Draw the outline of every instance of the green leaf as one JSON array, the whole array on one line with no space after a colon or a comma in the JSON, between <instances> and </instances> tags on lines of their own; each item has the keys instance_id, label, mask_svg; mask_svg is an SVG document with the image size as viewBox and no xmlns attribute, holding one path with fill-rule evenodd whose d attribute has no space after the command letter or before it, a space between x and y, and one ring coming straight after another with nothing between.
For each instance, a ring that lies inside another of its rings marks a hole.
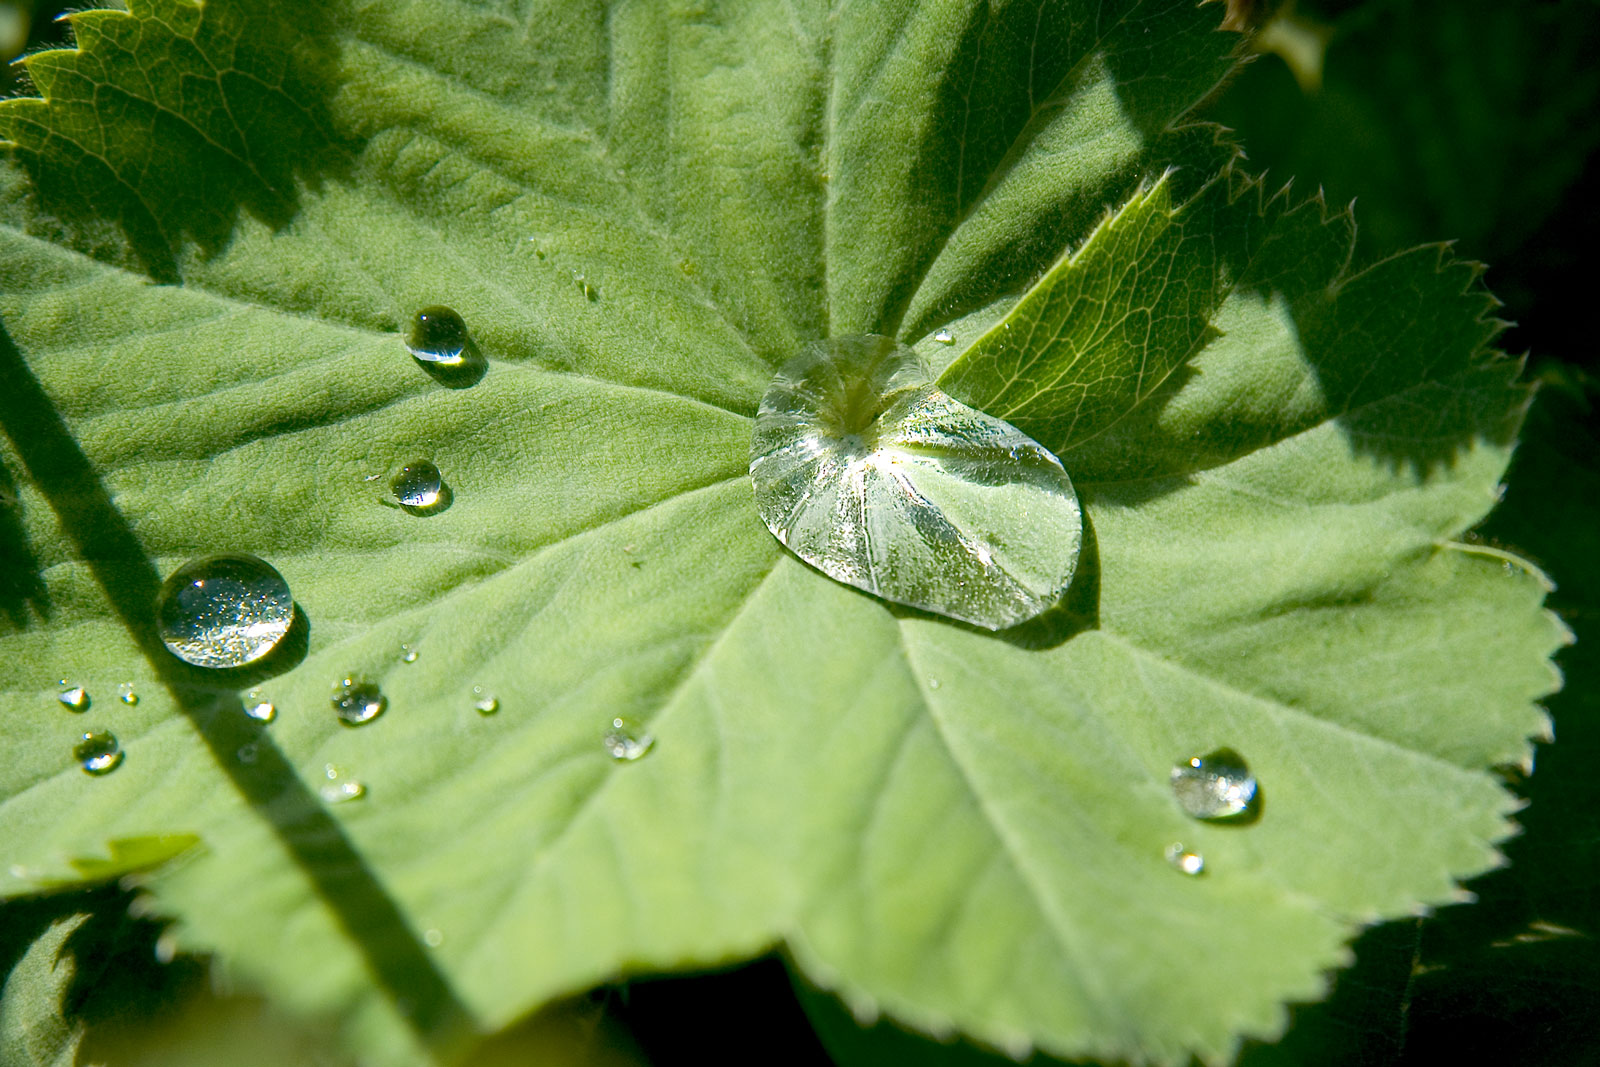
<instances>
[{"instance_id":1,"label":"green leaf","mask_svg":"<svg viewBox=\"0 0 1600 1067\"><path fill-rule=\"evenodd\" d=\"M72 1019L63 1002L74 975L73 962L66 946L68 938L89 918L84 914L56 920L33 940L11 967L0 990L0 1060L16 1067L72 1067L84 1032L81 1024Z\"/></svg>"},{"instance_id":2,"label":"green leaf","mask_svg":"<svg viewBox=\"0 0 1600 1067\"><path fill-rule=\"evenodd\" d=\"M1545 579L1516 559L1457 540L1492 507L1525 400L1474 272L1429 250L1350 267L1351 221L1216 171L1233 150L1182 119L1230 67L1232 43L1188 0L1083 4L542 4L518 15L442 3L337 6L251 34L247 4L155 0L87 17L82 53L35 56L49 103L0 103L0 129L21 147L0 199L0 460L17 489L0 542L20 565L0 635L0 831L14 895L119 837L192 832L205 848L143 877L180 939L302 1015L339 1021L351 1046L377 1064L440 1060L556 998L622 974L726 963L784 942L807 975L861 1009L1005 1048L1167 1063L1225 1060L1243 1036L1279 1033L1286 1001L1316 998L1359 925L1457 900L1456 879L1495 866L1514 802L1486 769L1526 761L1564 628L1541 610ZM756 516L747 475L752 416L775 365L818 336L876 329L913 342L948 322L959 348L945 380L1051 435L1084 502L1085 552L1064 608L999 637L888 607L786 557ZM174 661L154 630L161 575L217 550L255 552L287 578L307 625L260 670L217 677ZM1263 816L1252 826L1200 826L1181 814L1166 781L1173 762L1227 744L1261 778ZM405 353L399 333L418 308L443 303L461 311L486 362L480 380L433 379ZM384 506L385 473L424 456L442 468L453 503L427 518ZM390 705L374 724L349 730L330 711L330 685L355 672L381 683ZM70 756L87 726L114 729L128 756L114 775L88 778ZM619 716L655 735L643 760L612 761L601 738ZM1206 874L1186 878L1162 858L1175 840L1205 854ZM257 685L279 710L270 727L243 716L239 691ZM99 177L74 165L95 136L118 146ZM54 700L63 675L95 696L83 718ZM328 769L366 796L327 804ZM287 139L278 117L286 98L306 116ZM473 685L497 695L498 715L475 711ZM163 79L205 69L192 96Z\"/></svg>"}]
</instances>

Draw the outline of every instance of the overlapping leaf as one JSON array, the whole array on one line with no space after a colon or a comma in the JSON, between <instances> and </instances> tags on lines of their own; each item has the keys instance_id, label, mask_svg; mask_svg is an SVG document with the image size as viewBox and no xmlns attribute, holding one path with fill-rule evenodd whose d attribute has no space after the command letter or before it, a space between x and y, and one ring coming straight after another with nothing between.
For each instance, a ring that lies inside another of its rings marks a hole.
<instances>
[{"instance_id":1,"label":"overlapping leaf","mask_svg":"<svg viewBox=\"0 0 1600 1067\"><path fill-rule=\"evenodd\" d=\"M289 64L278 36L207 47L206 24L244 19L228 2L152 1L100 16L88 52L33 60L56 74L49 103L0 107L37 195L11 174L0 277L9 391L0 457L19 487L12 542L30 571L0 642L6 892L25 892L112 837L195 832L206 848L149 881L184 938L305 1013L343 1018L350 1041L379 1063L449 1055L466 1036L619 972L719 963L785 940L809 975L862 1005L1008 1047L1166 1062L1224 1058L1242 1033L1275 1033L1287 999L1314 997L1355 924L1453 899L1453 879L1491 866L1510 802L1484 769L1525 758L1561 629L1541 613L1538 575L1452 541L1491 507L1524 398L1486 348L1495 329L1472 273L1429 251L1350 271L1348 221L1194 168L1215 138L1176 123L1228 67L1230 43L1190 4L539 4L512 12L438 3L332 6L324 22L287 23ZM755 515L745 473L751 416L772 367L806 338L874 328L915 338L946 320L989 321L1011 312L945 372L949 388L1044 434L1074 474L1094 536L1066 609L1002 638L895 612L784 557ZM284 572L310 625L300 660L263 684L280 717L254 726L226 687L174 668L149 638L151 581L191 556L254 551ZM142 231L124 203L156 197L170 125L206 132L213 100L148 83L159 122L123 122L109 88L183 57L209 62L234 109L288 93L341 163L304 167L271 212L240 192L250 160L293 150L269 124L225 126L244 146L199 165L220 175ZM1264 783L1264 817L1250 828L1192 825L1166 791L1172 762L1221 743L1245 752ZM443 389L407 359L396 331L414 309L443 301L461 310L490 366L471 389ZM115 775L89 780L69 759L78 720L53 702L61 675L86 683L129 754ZM440 464L455 502L428 519L384 507L370 476L422 455ZM50 198L84 131L130 139L95 198ZM391 706L371 727L343 729L327 709L329 683L354 670L380 680ZM612 762L599 739L616 715L646 723L658 744L637 764ZM73 249L170 266L183 285L159 286ZM318 793L330 768L367 786L366 799L327 807ZM1161 858L1175 839L1205 852L1207 875L1186 879ZM228 241L207 242L191 214L237 219ZM472 709L472 685L497 693L498 716ZM131 709L108 698L127 679L142 696Z\"/></svg>"}]
</instances>

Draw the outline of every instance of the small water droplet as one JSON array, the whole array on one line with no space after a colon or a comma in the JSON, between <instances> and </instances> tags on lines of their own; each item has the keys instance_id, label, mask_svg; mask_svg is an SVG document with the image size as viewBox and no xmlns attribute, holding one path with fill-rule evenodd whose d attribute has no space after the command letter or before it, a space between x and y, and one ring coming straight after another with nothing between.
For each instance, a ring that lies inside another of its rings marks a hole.
<instances>
[{"instance_id":1,"label":"small water droplet","mask_svg":"<svg viewBox=\"0 0 1600 1067\"><path fill-rule=\"evenodd\" d=\"M383 714L388 702L377 684L353 677L346 677L339 682L332 697L332 706L342 723L351 726L365 725Z\"/></svg>"},{"instance_id":2,"label":"small water droplet","mask_svg":"<svg viewBox=\"0 0 1600 1067\"><path fill-rule=\"evenodd\" d=\"M956 339L952 332L946 328L941 328L933 335L933 339L942 344L949 345L953 345Z\"/></svg>"},{"instance_id":3,"label":"small water droplet","mask_svg":"<svg viewBox=\"0 0 1600 1067\"><path fill-rule=\"evenodd\" d=\"M347 777L346 772L335 764L325 764L324 772L326 783L319 789L319 794L326 804L336 804L359 799L366 795L366 788L361 782Z\"/></svg>"},{"instance_id":4,"label":"small water droplet","mask_svg":"<svg viewBox=\"0 0 1600 1067\"><path fill-rule=\"evenodd\" d=\"M126 682L119 685L118 690L119 700L124 704L130 706L134 706L138 704L140 699L135 690L134 684L130 682Z\"/></svg>"},{"instance_id":5,"label":"small water droplet","mask_svg":"<svg viewBox=\"0 0 1600 1067\"><path fill-rule=\"evenodd\" d=\"M402 663L408 664L416 662L418 658L418 653L416 649L407 644L402 644L400 658Z\"/></svg>"},{"instance_id":6,"label":"small water droplet","mask_svg":"<svg viewBox=\"0 0 1600 1067\"><path fill-rule=\"evenodd\" d=\"M335 804L360 799L366 795L366 787L360 782L351 780L328 785L320 789L320 794L325 803Z\"/></svg>"},{"instance_id":7,"label":"small water droplet","mask_svg":"<svg viewBox=\"0 0 1600 1067\"><path fill-rule=\"evenodd\" d=\"M500 708L500 704L497 697L483 687L476 685L472 687L473 707L482 715L488 716L497 713Z\"/></svg>"},{"instance_id":8,"label":"small water droplet","mask_svg":"<svg viewBox=\"0 0 1600 1067\"><path fill-rule=\"evenodd\" d=\"M1170 784L1176 798L1185 812L1196 819L1211 821L1236 820L1251 813L1257 796L1258 782L1243 758L1231 748L1220 748L1202 756L1195 756L1174 765L1170 773Z\"/></svg>"},{"instance_id":9,"label":"small water droplet","mask_svg":"<svg viewBox=\"0 0 1600 1067\"><path fill-rule=\"evenodd\" d=\"M573 271L573 280L580 291L588 301L593 302L600 300L600 291L598 286L588 279L583 272Z\"/></svg>"},{"instance_id":10,"label":"small water droplet","mask_svg":"<svg viewBox=\"0 0 1600 1067\"><path fill-rule=\"evenodd\" d=\"M450 366L463 363L468 339L467 329L463 319L455 310L446 306L430 306L417 311L404 342L411 355L419 361Z\"/></svg>"},{"instance_id":11,"label":"small water droplet","mask_svg":"<svg viewBox=\"0 0 1600 1067\"><path fill-rule=\"evenodd\" d=\"M57 699L63 707L72 712L81 713L87 711L91 705L91 699L87 691L83 686L69 684L63 679L61 683L63 687L57 695Z\"/></svg>"},{"instance_id":12,"label":"small water droplet","mask_svg":"<svg viewBox=\"0 0 1600 1067\"><path fill-rule=\"evenodd\" d=\"M605 748L614 759L621 761L632 761L641 758L653 747L654 737L647 731L636 731L625 719L615 718L606 732L603 741Z\"/></svg>"},{"instance_id":13,"label":"small water droplet","mask_svg":"<svg viewBox=\"0 0 1600 1067\"><path fill-rule=\"evenodd\" d=\"M1172 866L1183 874L1196 877L1205 871L1205 860L1199 853L1189 850L1180 842L1174 842L1165 848L1165 857Z\"/></svg>"},{"instance_id":14,"label":"small water droplet","mask_svg":"<svg viewBox=\"0 0 1600 1067\"><path fill-rule=\"evenodd\" d=\"M418 459L403 466L390 482L391 490L396 501L401 507L414 514L430 514L444 509L448 492L438 467L427 459Z\"/></svg>"},{"instance_id":15,"label":"small water droplet","mask_svg":"<svg viewBox=\"0 0 1600 1067\"><path fill-rule=\"evenodd\" d=\"M246 696L244 702L244 711L248 717L259 722L270 723L275 719L277 711L274 704L267 700L259 690L251 690Z\"/></svg>"},{"instance_id":16,"label":"small water droplet","mask_svg":"<svg viewBox=\"0 0 1600 1067\"><path fill-rule=\"evenodd\" d=\"M256 763L258 758L259 752L256 742L250 742L241 746L237 751L237 756L241 763L252 765Z\"/></svg>"},{"instance_id":17,"label":"small water droplet","mask_svg":"<svg viewBox=\"0 0 1600 1067\"><path fill-rule=\"evenodd\" d=\"M74 747L74 755L84 772L93 776L105 775L115 770L123 762L124 754L115 735L106 731L83 732L80 743Z\"/></svg>"},{"instance_id":18,"label":"small water droplet","mask_svg":"<svg viewBox=\"0 0 1600 1067\"><path fill-rule=\"evenodd\" d=\"M294 603L287 583L273 567L253 555L238 553L204 557L181 566L164 583L159 600L158 616L162 640L171 653L186 662L199 667L225 669L241 667L264 658L285 638L293 623Z\"/></svg>"},{"instance_id":19,"label":"small water droplet","mask_svg":"<svg viewBox=\"0 0 1600 1067\"><path fill-rule=\"evenodd\" d=\"M931 690L936 690L940 688L942 683L939 679L930 677L928 680L928 688Z\"/></svg>"},{"instance_id":20,"label":"small water droplet","mask_svg":"<svg viewBox=\"0 0 1600 1067\"><path fill-rule=\"evenodd\" d=\"M440 930L431 928L423 932L423 939L426 944L431 947L437 947L443 944L444 936Z\"/></svg>"}]
</instances>

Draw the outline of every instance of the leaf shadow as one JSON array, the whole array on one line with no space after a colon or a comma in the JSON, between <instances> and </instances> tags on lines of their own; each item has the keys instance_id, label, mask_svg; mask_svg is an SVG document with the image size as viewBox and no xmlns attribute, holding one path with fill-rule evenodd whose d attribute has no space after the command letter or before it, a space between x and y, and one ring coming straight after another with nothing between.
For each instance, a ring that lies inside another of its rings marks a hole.
<instances>
[{"instance_id":1,"label":"leaf shadow","mask_svg":"<svg viewBox=\"0 0 1600 1067\"><path fill-rule=\"evenodd\" d=\"M16 481L4 462L0 459L0 613L16 629L26 629L36 619L47 620L52 612L52 605L37 555L33 550L21 521L21 502Z\"/></svg>"},{"instance_id":2,"label":"leaf shadow","mask_svg":"<svg viewBox=\"0 0 1600 1067\"><path fill-rule=\"evenodd\" d=\"M117 617L239 793L272 829L319 896L364 957L371 972L423 1044L437 1050L453 1049L471 1035L471 1017L408 923L401 910L345 833L296 773L263 725L246 715L234 684L246 684L253 672L222 678L181 663L165 649L156 622L161 576L9 334L0 321L0 377L8 386L0 395L0 429L9 437L29 477L54 508L79 557L87 564ZM263 666L268 673L291 666L309 638L309 622L297 608L300 635L283 657ZM242 745L254 744L257 759L247 763L235 757Z\"/></svg>"},{"instance_id":3,"label":"leaf shadow","mask_svg":"<svg viewBox=\"0 0 1600 1067\"><path fill-rule=\"evenodd\" d=\"M213 0L190 11L181 7L170 27L155 10L79 13L94 20L74 32L83 51L45 51L23 60L33 81L47 90L42 101L24 97L0 104L0 136L32 180L32 229L66 228L72 244L93 256L139 269L160 283L179 281L184 247L191 241L202 258L212 258L227 247L243 214L279 231L299 213L302 190L349 177L359 143L336 128L326 103L338 91L340 54L329 5L312 0L283 0L269 5Z\"/></svg>"}]
</instances>

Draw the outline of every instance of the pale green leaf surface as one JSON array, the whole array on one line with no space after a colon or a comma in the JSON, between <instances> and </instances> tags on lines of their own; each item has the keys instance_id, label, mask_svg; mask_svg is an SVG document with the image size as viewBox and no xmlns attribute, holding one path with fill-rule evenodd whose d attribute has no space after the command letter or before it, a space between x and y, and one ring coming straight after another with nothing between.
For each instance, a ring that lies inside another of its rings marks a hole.
<instances>
[{"instance_id":1,"label":"pale green leaf surface","mask_svg":"<svg viewBox=\"0 0 1600 1067\"><path fill-rule=\"evenodd\" d=\"M280 713L266 730L248 724L227 689L158 670L106 600L139 589L144 560L79 558L95 488L37 468L36 441L0 438L0 461L18 483L17 533L44 586L0 634L0 817L4 892L22 892L117 837L194 832L206 847L146 877L180 937L302 1013L335 1017L373 1063L446 1055L452 1024L500 1027L551 998L627 972L727 962L785 941L808 973L862 1007L1009 1047L1162 1062L1226 1058L1240 1036L1281 1029L1285 1000L1317 997L1355 924L1454 900L1454 880L1494 865L1512 802L1484 769L1525 759L1563 630L1541 612L1542 577L1452 542L1491 508L1523 404L1470 271L1415 253L1346 275L1350 222L1193 166L1231 151L1176 123L1227 67L1230 43L1190 4L476 5L418 2L330 7L290 66L343 165L308 158L268 211L220 179L149 242L107 193L88 203L22 199L13 173L0 232L0 313L10 338L158 572L208 551L250 550L279 567L309 622L303 661L261 685ZM889 609L786 558L756 516L746 475L751 419L774 364L822 333L903 327L905 341L971 311L946 381L1054 434L1094 533L1066 609L1004 639ZM85 103L69 113L7 103L0 124L45 187L73 153L28 130L118 130L129 149L109 166L144 196L208 152ZM1180 813L1165 782L1171 763L1223 743L1244 751L1263 782L1263 817L1251 827L1197 826ZM405 356L398 330L417 307L442 301L461 310L489 364L472 388L443 389ZM381 473L425 454L443 469L454 503L428 519L383 506ZM161 58L185 5L154 1L100 23L128 36L132 67ZM391 706L369 727L341 728L327 705L331 682L354 670L381 681ZM71 739L91 721L115 728L129 755L117 773L91 780L70 761ZM648 725L657 744L639 763L613 763L599 739L618 714ZM328 763L367 786L364 800L322 808ZM96 705L80 719L53 701L59 676L88 684ZM1177 839L1205 852L1208 874L1185 879L1161 855ZM1137 310L1152 329L1095 329L1087 305ZM164 287L68 248L150 270L167 261L184 284ZM205 104L155 91L168 116L201 129ZM1049 320L1003 376L994 345ZM245 161L282 146L241 123ZM472 710L475 683L499 696L498 716ZM1049 371L1052 388L1023 397L1016 384ZM199 21L250 18L213 0Z\"/></svg>"}]
</instances>

